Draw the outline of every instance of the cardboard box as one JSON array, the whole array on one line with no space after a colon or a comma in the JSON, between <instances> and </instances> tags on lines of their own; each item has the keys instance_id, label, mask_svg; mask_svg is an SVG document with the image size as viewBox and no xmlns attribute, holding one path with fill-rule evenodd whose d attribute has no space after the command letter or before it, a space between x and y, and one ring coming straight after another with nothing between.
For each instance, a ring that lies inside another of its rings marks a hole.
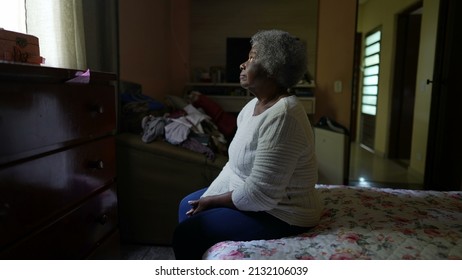
<instances>
[{"instance_id":1,"label":"cardboard box","mask_svg":"<svg viewBox=\"0 0 462 280\"><path fill-rule=\"evenodd\" d=\"M0 29L0 61L25 63L34 64L39 64L43 63L43 59L40 55L39 46L39 41L37 37L31 35L10 31L4 29Z\"/></svg>"}]
</instances>

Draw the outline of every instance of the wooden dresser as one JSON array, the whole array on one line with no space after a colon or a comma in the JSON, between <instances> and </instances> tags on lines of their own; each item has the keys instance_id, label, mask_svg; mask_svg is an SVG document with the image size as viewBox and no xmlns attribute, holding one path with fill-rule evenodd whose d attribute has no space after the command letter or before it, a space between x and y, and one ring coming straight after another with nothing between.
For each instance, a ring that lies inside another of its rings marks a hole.
<instances>
[{"instance_id":1,"label":"wooden dresser","mask_svg":"<svg viewBox=\"0 0 462 280\"><path fill-rule=\"evenodd\" d=\"M0 259L119 259L119 242L115 172L116 95L114 85L116 78L115 74L91 72L90 84L65 83L75 76L76 70L63 69L35 66L0 63Z\"/></svg>"}]
</instances>

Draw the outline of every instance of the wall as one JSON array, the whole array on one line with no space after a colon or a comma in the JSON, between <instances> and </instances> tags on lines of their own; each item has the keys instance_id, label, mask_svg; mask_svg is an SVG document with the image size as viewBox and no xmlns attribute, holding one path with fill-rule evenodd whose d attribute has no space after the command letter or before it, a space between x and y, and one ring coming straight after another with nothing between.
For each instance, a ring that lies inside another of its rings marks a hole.
<instances>
[{"instance_id":1,"label":"wall","mask_svg":"<svg viewBox=\"0 0 462 280\"><path fill-rule=\"evenodd\" d=\"M118 49L118 32L117 28L118 24L118 18L117 20L118 10L117 1L109 0L101 0L97 1L91 0L82 0L84 21L87 67L92 70L106 72L119 73L118 64L119 64Z\"/></svg>"},{"instance_id":2,"label":"wall","mask_svg":"<svg viewBox=\"0 0 462 280\"><path fill-rule=\"evenodd\" d=\"M161 101L166 94L180 95L189 78L189 22L190 0L177 0L173 1L167 0L119 0L120 79L142 84L144 93Z\"/></svg>"},{"instance_id":3,"label":"wall","mask_svg":"<svg viewBox=\"0 0 462 280\"><path fill-rule=\"evenodd\" d=\"M181 94L182 89L189 80L190 69L197 66L208 67L225 63L225 37L251 36L256 30L264 28L277 28L284 29L306 41L310 58L309 70L315 76L316 88L316 120L321 116L328 116L345 126L350 128L351 95L354 41L356 16L356 0L305 0L277 1L279 0L227 1L203 0L178 0L174 1L162 0L119 0L120 79L141 83L145 94L161 99L167 94ZM342 93L334 93L334 82L339 80L343 82Z\"/></svg>"},{"instance_id":4,"label":"wall","mask_svg":"<svg viewBox=\"0 0 462 280\"><path fill-rule=\"evenodd\" d=\"M388 151L389 126L391 107L391 94L392 86L396 21L396 15L418 1L414 0L391 0L387 1L375 0L368 0L361 8L359 14L358 31L364 34L377 27L381 26L382 32L378 105L376 124L375 149L377 154L386 156ZM428 125L430 108L431 86L426 85L426 79L433 77L433 66L435 53L436 33L439 0L424 0L421 31L421 41L419 51L419 58L417 76L412 144L410 168L418 173L423 174L425 169L426 147L428 132Z\"/></svg>"},{"instance_id":5,"label":"wall","mask_svg":"<svg viewBox=\"0 0 462 280\"><path fill-rule=\"evenodd\" d=\"M306 42L309 60L308 67L311 74L315 75L316 54L317 14L317 0L254 0L250 1L246 0L220 1L212 0L193 0L191 10L191 67L207 69L211 66L226 66L226 37L250 37L260 29L281 29L286 31Z\"/></svg>"},{"instance_id":6,"label":"wall","mask_svg":"<svg viewBox=\"0 0 462 280\"><path fill-rule=\"evenodd\" d=\"M315 122L322 116L326 116L338 122L349 129L350 125L350 119L352 91L353 65L355 32L356 24L356 0L323 0L319 2L318 27L317 52L316 83L315 95L316 99L316 107ZM334 83L339 80L342 84L342 88L341 92L334 92Z\"/></svg>"}]
</instances>

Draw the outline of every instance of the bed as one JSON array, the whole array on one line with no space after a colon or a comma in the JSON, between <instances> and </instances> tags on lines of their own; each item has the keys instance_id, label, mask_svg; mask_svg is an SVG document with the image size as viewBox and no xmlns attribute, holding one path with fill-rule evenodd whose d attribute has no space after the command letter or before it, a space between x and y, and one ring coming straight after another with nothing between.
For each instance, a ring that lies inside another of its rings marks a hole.
<instances>
[{"instance_id":1,"label":"bed","mask_svg":"<svg viewBox=\"0 0 462 280\"><path fill-rule=\"evenodd\" d=\"M462 191L447 192L427 191L351 186L323 185L316 185L325 205L319 225L304 233L296 236L272 240L257 240L245 242L224 241L216 244L207 250L203 257L205 259L271 259L275 260L290 259L392 259L396 260L405 259L425 259L429 260L446 259L462 259Z\"/></svg>"}]
</instances>

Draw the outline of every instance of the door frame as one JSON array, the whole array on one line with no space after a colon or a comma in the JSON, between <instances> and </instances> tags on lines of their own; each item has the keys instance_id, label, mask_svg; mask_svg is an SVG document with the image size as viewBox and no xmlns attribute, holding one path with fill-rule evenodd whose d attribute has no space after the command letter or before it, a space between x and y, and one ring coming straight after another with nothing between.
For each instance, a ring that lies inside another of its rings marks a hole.
<instances>
[{"instance_id":1,"label":"door frame","mask_svg":"<svg viewBox=\"0 0 462 280\"><path fill-rule=\"evenodd\" d=\"M419 1L402 12L398 15L394 64L394 69L391 104L390 125L388 143L388 158L405 161L409 161L411 156L412 140L412 130L415 100L416 90L417 69L419 56L420 28L421 24L421 15L412 15L417 11L423 7L423 1Z\"/></svg>"}]
</instances>

